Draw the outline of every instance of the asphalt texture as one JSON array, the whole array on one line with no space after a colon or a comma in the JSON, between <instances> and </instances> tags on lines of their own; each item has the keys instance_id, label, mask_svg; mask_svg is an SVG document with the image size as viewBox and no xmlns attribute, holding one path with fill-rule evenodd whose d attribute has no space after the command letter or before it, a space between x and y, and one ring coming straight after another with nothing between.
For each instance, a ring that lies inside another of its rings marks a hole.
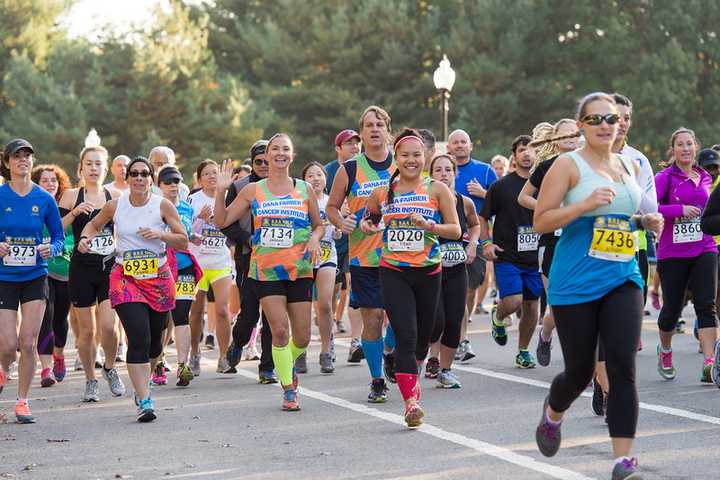
<instances>
[{"instance_id":1,"label":"asphalt texture","mask_svg":"<svg viewBox=\"0 0 720 480\"><path fill-rule=\"evenodd\" d=\"M308 355L309 373L300 377L301 412L281 412L281 391L277 386L257 384L257 362L242 361L238 375L216 374L217 350L204 350L203 372L186 388L176 387L174 371L168 374L169 385L152 388L159 419L149 424L137 424L129 379L122 363L120 370L129 394L115 399L99 375L101 401L92 405L79 402L85 383L83 372L71 371L63 382L50 388L40 388L38 375L31 391L31 406L37 424L17 425L12 414L17 382L11 381L0 396L0 410L6 417L0 424L0 478L35 479L380 479L609 479L613 461L605 420L592 414L589 396L580 397L569 411L562 427L563 442L560 452L553 458L542 457L535 444L534 433L551 380L562 369L563 361L556 337L551 365L523 371L514 366L518 333L511 329L508 345L502 348L491 340L488 315L474 315L470 330L476 358L455 368L463 389L436 389L434 380L422 379L425 424L420 430L408 430L402 421L403 405L398 389L393 384L387 404L367 404L369 374L365 362L357 366L346 363L348 338L338 336L336 373L321 375L318 363L319 342L313 340ZM656 313L644 318L643 349L638 355L638 386L641 405L635 452L645 479L720 479L714 445L720 444L720 388L699 383L702 358L691 332L694 315L687 309L688 333L674 338L674 359L678 374L674 382L661 379L656 370ZM73 367L74 350L67 348L67 367ZM170 349L167 357L174 363L174 350Z\"/></svg>"}]
</instances>

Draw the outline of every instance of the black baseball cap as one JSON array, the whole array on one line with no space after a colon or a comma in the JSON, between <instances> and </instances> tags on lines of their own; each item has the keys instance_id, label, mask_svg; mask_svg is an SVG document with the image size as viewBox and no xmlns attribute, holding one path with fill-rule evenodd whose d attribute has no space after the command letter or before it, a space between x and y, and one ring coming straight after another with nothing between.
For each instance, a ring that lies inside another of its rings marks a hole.
<instances>
[{"instance_id":1,"label":"black baseball cap","mask_svg":"<svg viewBox=\"0 0 720 480\"><path fill-rule=\"evenodd\" d=\"M34 150L32 146L28 141L24 139L19 138L12 140L5 145L3 154L6 159L20 150L24 148L30 150L30 152L34 154Z\"/></svg>"},{"instance_id":2,"label":"black baseball cap","mask_svg":"<svg viewBox=\"0 0 720 480\"><path fill-rule=\"evenodd\" d=\"M160 171L158 175L158 182L165 182L173 179L177 179L181 181L184 179L181 173L176 167L171 165L168 165L163 167Z\"/></svg>"},{"instance_id":3,"label":"black baseball cap","mask_svg":"<svg viewBox=\"0 0 720 480\"><path fill-rule=\"evenodd\" d=\"M261 139L255 142L252 146L250 150L250 155L251 161L255 159L256 156L266 153L268 143L268 140Z\"/></svg>"},{"instance_id":4,"label":"black baseball cap","mask_svg":"<svg viewBox=\"0 0 720 480\"><path fill-rule=\"evenodd\" d=\"M720 167L720 155L717 151L710 148L700 150L698 157L698 162L699 166L704 168L710 165L715 165Z\"/></svg>"}]
</instances>

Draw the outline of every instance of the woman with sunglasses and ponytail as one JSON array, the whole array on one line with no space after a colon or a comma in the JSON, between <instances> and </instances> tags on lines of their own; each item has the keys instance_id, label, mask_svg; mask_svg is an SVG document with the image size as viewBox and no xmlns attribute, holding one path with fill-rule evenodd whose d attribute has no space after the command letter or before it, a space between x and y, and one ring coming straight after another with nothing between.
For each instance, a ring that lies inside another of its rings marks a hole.
<instances>
[{"instance_id":1,"label":"woman with sunglasses and ponytail","mask_svg":"<svg viewBox=\"0 0 720 480\"><path fill-rule=\"evenodd\" d=\"M612 153L619 118L614 99L605 93L593 93L580 100L577 126L585 131L585 144L582 148L560 156L551 167L541 185L534 214L534 229L540 233L549 233L563 227L550 271L547 303L552 307L565 364L564 371L555 377L543 406L535 437L540 452L546 456L555 456L561 444L561 424L564 414L584 390L593 376L598 338L604 344L610 388L607 404L607 418L615 462L612 471L612 480L637 478L637 460L630 455L638 417L638 398L635 381L635 360L643 313L643 282L636 259L634 230L641 226L654 231L662 230L662 218L659 214L636 215L641 197L641 189L635 181L638 168L631 158Z\"/></svg>"},{"instance_id":2,"label":"woman with sunglasses and ponytail","mask_svg":"<svg viewBox=\"0 0 720 480\"><path fill-rule=\"evenodd\" d=\"M473 200L454 191L457 171L456 159L448 154L438 154L430 161L429 172L432 179L446 185L454 195L454 202L462 235L453 239L439 238L442 266L441 294L436 314L434 327L431 339L431 356L427 361L425 377L430 378L437 378L438 387L449 389L461 388L461 384L451 369L455 354L459 345L463 320L466 309L466 294L468 286L468 277L466 265L473 262L477 250L476 246L480 233L480 226Z\"/></svg>"},{"instance_id":3,"label":"woman with sunglasses and ponytail","mask_svg":"<svg viewBox=\"0 0 720 480\"><path fill-rule=\"evenodd\" d=\"M686 289L692 293L694 306L697 317L700 344L704 358L699 381L706 383L715 382L720 386L719 358L715 355L716 330L715 299L717 280L717 247L712 237L701 230L701 215L706 206L712 187L712 176L695 163L699 144L693 131L686 128L680 128L671 135L666 168L655 175L658 209L665 219L667 226L660 237L657 252L657 268L662 288L663 303L658 319L660 343L657 348L657 366L660 376L667 380L673 380L677 374L672 360L672 337L685 303Z\"/></svg>"},{"instance_id":4,"label":"woman with sunglasses and ponytail","mask_svg":"<svg viewBox=\"0 0 720 480\"><path fill-rule=\"evenodd\" d=\"M397 169L390 178L388 186L375 188L367 202L366 213L360 225L363 232L369 236L382 231L383 244L380 262L380 276L384 306L396 338L395 359L397 384L405 403L405 421L408 427L415 428L421 426L424 413L420 405L420 386L418 380L418 365L424 361L428 351L441 288L442 261L439 238L457 239L462 235L453 195L446 185L422 175L425 159L425 145L417 130L405 128L395 139L394 148Z\"/></svg>"},{"instance_id":5,"label":"woman with sunglasses and ponytail","mask_svg":"<svg viewBox=\"0 0 720 480\"><path fill-rule=\"evenodd\" d=\"M232 162L226 160L218 177L214 209L216 225L224 229L251 210L254 229L248 279L254 282L263 311L266 315L272 332L272 355L283 390L282 409L286 411L300 410L297 394L298 378L293 368L294 362L306 349L310 339L313 266L320 256L320 241L325 233L315 192L306 182L290 177L290 167L295 157L293 143L287 134L278 133L270 138L267 145L268 177L244 187L226 209L225 194L232 181Z\"/></svg>"},{"instance_id":6,"label":"woman with sunglasses and ponytail","mask_svg":"<svg viewBox=\"0 0 720 480\"><path fill-rule=\"evenodd\" d=\"M109 293L110 301L124 327L128 340L126 365L135 391L135 398L138 406L137 421L150 422L156 418L154 403L150 397L149 384L151 373L151 359L155 362L162 352L163 330L167 324L168 313L175 308L175 283L167 257L167 246L177 250L186 250L188 243L188 236L175 207L170 201L152 193L154 173L152 166L145 157L137 157L130 162L127 171L129 193L108 202L85 227L79 236L78 251L85 253L90 251L96 238L110 221L114 222L116 243L113 269L110 278Z\"/></svg>"}]
</instances>

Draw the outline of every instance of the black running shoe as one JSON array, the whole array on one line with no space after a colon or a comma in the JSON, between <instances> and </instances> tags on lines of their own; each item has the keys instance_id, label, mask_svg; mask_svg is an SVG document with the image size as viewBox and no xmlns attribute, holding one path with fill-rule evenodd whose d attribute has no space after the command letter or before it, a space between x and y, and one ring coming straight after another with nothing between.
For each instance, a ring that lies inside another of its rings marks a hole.
<instances>
[{"instance_id":1,"label":"black running shoe","mask_svg":"<svg viewBox=\"0 0 720 480\"><path fill-rule=\"evenodd\" d=\"M383 364L383 372L387 380L392 383L396 383L397 381L395 375L395 368L396 370L394 353L383 354L384 359Z\"/></svg>"},{"instance_id":2,"label":"black running shoe","mask_svg":"<svg viewBox=\"0 0 720 480\"><path fill-rule=\"evenodd\" d=\"M226 359L230 367L237 367L241 359L243 349L236 344L235 340L232 341L227 350L226 355Z\"/></svg>"},{"instance_id":3,"label":"black running shoe","mask_svg":"<svg viewBox=\"0 0 720 480\"><path fill-rule=\"evenodd\" d=\"M368 395L368 403L385 403L387 400L387 394L388 390L387 385L384 379L380 378L378 379L373 379L370 385L370 391Z\"/></svg>"},{"instance_id":4,"label":"black running shoe","mask_svg":"<svg viewBox=\"0 0 720 480\"><path fill-rule=\"evenodd\" d=\"M425 378L430 378L432 379L437 378L440 371L440 366L438 358L434 357L430 357L427 361L425 368Z\"/></svg>"}]
</instances>

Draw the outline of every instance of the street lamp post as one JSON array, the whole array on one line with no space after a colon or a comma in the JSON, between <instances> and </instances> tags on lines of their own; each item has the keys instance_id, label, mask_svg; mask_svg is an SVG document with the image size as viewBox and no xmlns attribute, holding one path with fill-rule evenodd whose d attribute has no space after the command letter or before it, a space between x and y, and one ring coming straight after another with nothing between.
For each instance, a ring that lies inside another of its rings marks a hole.
<instances>
[{"instance_id":1,"label":"street lamp post","mask_svg":"<svg viewBox=\"0 0 720 480\"><path fill-rule=\"evenodd\" d=\"M441 141L446 142L448 133L448 118L450 93L454 85L456 74L452 68L446 54L445 53L433 75L433 81L435 86L439 92L441 102L440 103L442 127L441 136Z\"/></svg>"}]
</instances>

